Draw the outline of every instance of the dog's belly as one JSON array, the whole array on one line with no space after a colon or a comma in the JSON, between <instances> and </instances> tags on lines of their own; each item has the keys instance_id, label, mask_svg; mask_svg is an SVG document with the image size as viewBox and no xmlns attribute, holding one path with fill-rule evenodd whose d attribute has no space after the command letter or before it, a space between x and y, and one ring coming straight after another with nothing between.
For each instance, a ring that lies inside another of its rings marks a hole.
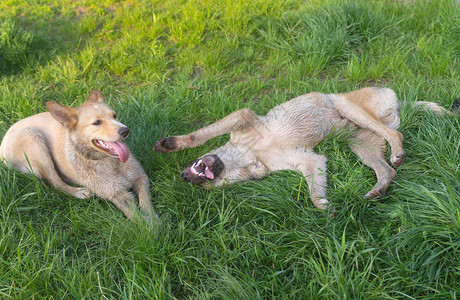
<instances>
[{"instance_id":1,"label":"dog's belly","mask_svg":"<svg viewBox=\"0 0 460 300\"><path fill-rule=\"evenodd\" d=\"M305 147L310 149L329 136L331 131L339 129L352 128L354 124L349 120L341 116L335 109L324 106L319 106L314 103L301 103L301 105L294 106L288 111L286 106L285 114L273 114L267 118L265 129L267 131L266 136L269 136L272 144L282 148L290 148Z\"/></svg>"}]
</instances>

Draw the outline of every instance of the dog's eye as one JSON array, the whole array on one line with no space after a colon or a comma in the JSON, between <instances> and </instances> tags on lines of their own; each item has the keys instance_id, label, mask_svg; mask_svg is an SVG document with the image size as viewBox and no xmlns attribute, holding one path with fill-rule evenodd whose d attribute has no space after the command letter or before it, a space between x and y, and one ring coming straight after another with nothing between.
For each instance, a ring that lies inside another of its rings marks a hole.
<instances>
[{"instance_id":1,"label":"dog's eye","mask_svg":"<svg viewBox=\"0 0 460 300\"><path fill-rule=\"evenodd\" d=\"M93 122L92 125L96 125L97 126L102 124L102 121L101 120L97 120Z\"/></svg>"},{"instance_id":2,"label":"dog's eye","mask_svg":"<svg viewBox=\"0 0 460 300\"><path fill-rule=\"evenodd\" d=\"M114 120L115 119L117 119L117 116L115 112L113 115Z\"/></svg>"}]
</instances>

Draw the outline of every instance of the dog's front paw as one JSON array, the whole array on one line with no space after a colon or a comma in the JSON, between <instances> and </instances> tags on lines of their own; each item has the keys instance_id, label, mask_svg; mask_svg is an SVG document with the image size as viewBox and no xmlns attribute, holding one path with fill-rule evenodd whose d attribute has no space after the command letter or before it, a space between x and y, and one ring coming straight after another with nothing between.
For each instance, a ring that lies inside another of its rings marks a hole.
<instances>
[{"instance_id":1,"label":"dog's front paw","mask_svg":"<svg viewBox=\"0 0 460 300\"><path fill-rule=\"evenodd\" d=\"M174 151L179 150L176 144L177 137L169 137L167 138L163 138L156 142L155 141L154 147L154 151L157 151L163 153L168 153Z\"/></svg>"},{"instance_id":2,"label":"dog's front paw","mask_svg":"<svg viewBox=\"0 0 460 300\"><path fill-rule=\"evenodd\" d=\"M146 211L141 209L141 214L147 224L152 225L160 226L161 225L161 221L157 214L153 211Z\"/></svg>"},{"instance_id":3,"label":"dog's front paw","mask_svg":"<svg viewBox=\"0 0 460 300\"><path fill-rule=\"evenodd\" d=\"M89 189L85 188L76 188L74 195L76 198L83 199L87 199L91 197L92 195L91 191Z\"/></svg>"}]
</instances>

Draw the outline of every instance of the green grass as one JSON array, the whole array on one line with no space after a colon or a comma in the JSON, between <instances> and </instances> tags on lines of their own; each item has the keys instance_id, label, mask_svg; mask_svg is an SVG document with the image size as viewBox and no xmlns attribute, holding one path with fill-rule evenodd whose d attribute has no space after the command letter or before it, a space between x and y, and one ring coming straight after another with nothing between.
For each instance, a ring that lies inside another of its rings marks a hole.
<instances>
[{"instance_id":1,"label":"green grass","mask_svg":"<svg viewBox=\"0 0 460 300\"><path fill-rule=\"evenodd\" d=\"M68 105L82 104L91 89L99 89L132 131L127 143L150 177L153 202L164 223L160 230L128 221L113 205L101 199L78 200L4 167L0 167L0 298L27 299L260 299L456 299L460 292L460 117L439 117L402 106L402 127L408 159L400 168L387 196L381 200L361 199L376 181L375 175L349 150L343 137L330 138L315 149L328 157L329 197L338 210L335 219L315 209L308 199L308 189L302 175L293 171L275 172L261 181L246 182L215 189L204 189L181 182L180 173L196 157L224 143L228 137L217 138L196 149L164 155L152 151L153 143L161 137L193 131L245 106L262 115L275 105L308 91L343 92L370 85L391 87L404 101L429 100L448 107L460 93L460 4L453 0L411 1L318 1L209 0L127 1L8 0L0 2L0 137L15 121L45 110L45 101L55 100Z\"/></svg>"}]
</instances>

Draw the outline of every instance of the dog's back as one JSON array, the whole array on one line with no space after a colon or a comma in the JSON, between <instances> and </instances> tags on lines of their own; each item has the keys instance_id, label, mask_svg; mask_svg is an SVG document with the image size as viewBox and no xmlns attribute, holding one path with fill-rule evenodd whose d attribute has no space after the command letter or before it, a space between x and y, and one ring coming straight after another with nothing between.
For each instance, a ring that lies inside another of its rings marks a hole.
<instances>
[{"instance_id":1,"label":"dog's back","mask_svg":"<svg viewBox=\"0 0 460 300\"><path fill-rule=\"evenodd\" d=\"M37 177L43 178L43 172L38 171L38 166L34 167L28 157L34 154L35 148L46 148L50 152L59 147L65 137L61 125L53 118L49 112L44 112L21 120L11 126L3 138L0 147L0 157L15 168L23 172L30 171L32 169Z\"/></svg>"}]
</instances>

